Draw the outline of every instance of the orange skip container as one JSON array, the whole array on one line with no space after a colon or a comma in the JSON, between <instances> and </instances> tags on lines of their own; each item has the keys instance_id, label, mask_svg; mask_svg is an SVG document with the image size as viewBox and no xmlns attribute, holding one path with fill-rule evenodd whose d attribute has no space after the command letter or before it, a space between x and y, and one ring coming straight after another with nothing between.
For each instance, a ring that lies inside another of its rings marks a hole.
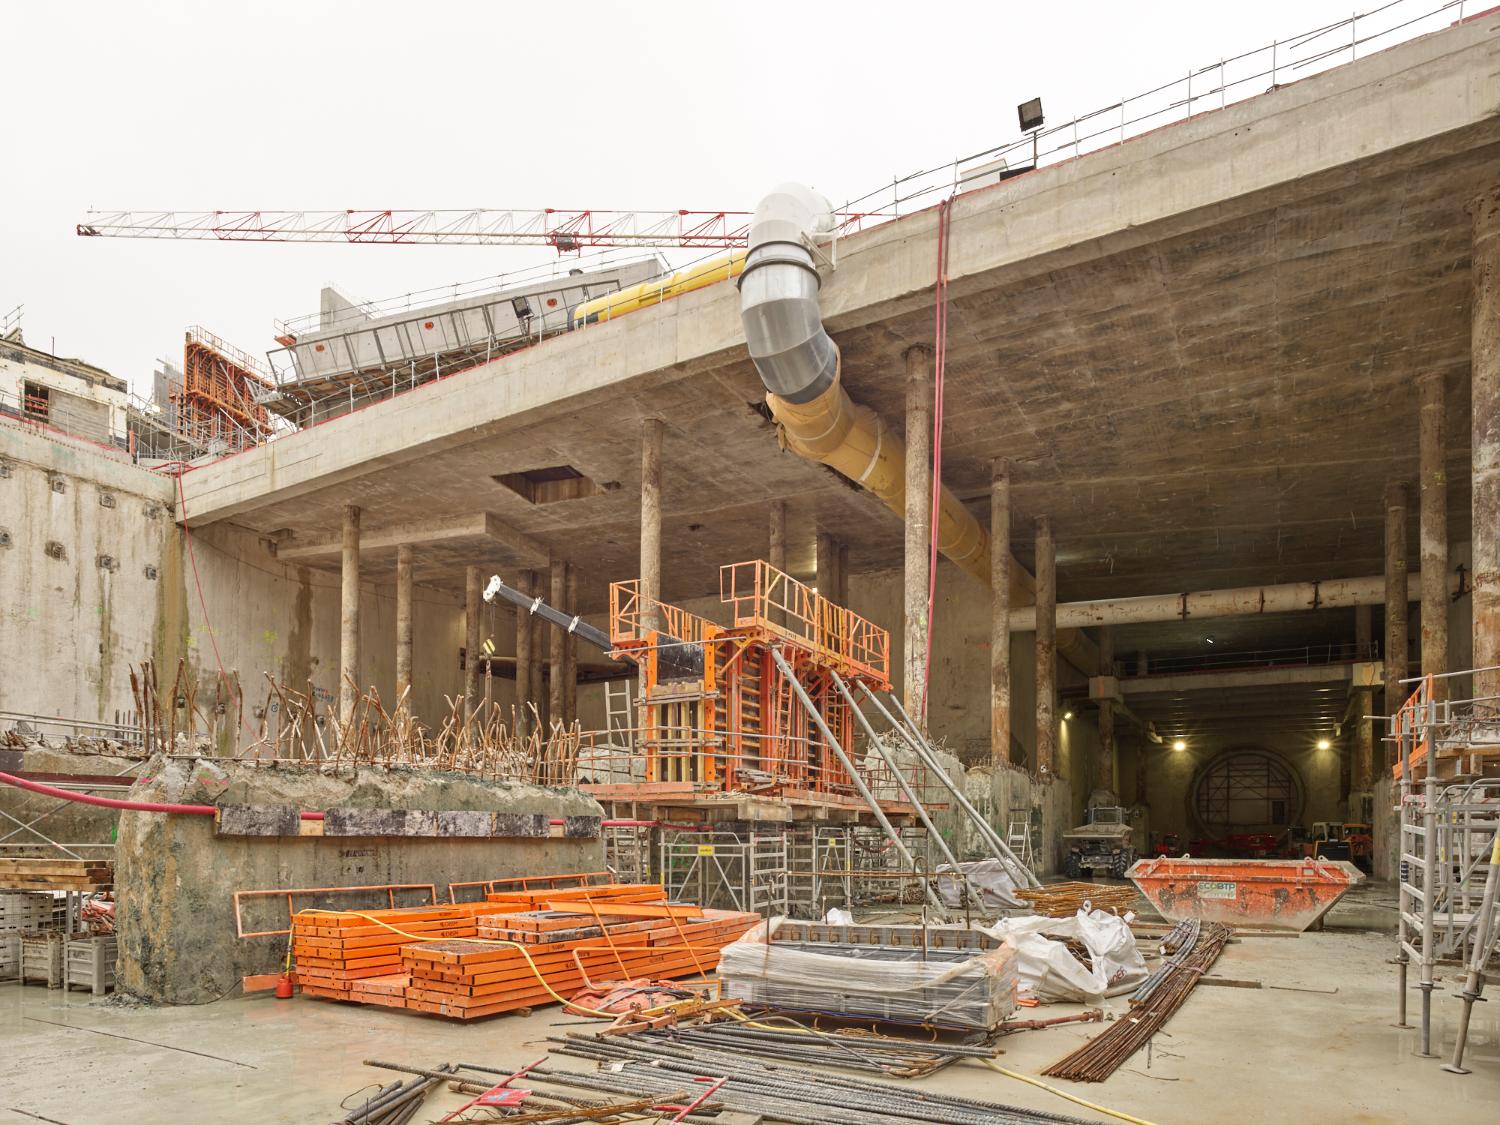
<instances>
[{"instance_id":1,"label":"orange skip container","mask_svg":"<svg viewBox=\"0 0 1500 1125\"><path fill-rule=\"evenodd\" d=\"M1363 881L1365 876L1351 862L1310 859L1207 859L1156 857L1137 861L1126 874L1167 919L1198 918L1240 927L1301 932L1321 919L1349 888Z\"/></svg>"}]
</instances>

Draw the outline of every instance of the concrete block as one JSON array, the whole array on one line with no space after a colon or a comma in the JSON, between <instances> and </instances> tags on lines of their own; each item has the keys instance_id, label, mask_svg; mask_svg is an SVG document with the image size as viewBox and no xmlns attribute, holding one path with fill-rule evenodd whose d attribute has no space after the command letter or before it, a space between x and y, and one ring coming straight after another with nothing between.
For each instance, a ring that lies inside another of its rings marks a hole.
<instances>
[{"instance_id":1,"label":"concrete block","mask_svg":"<svg viewBox=\"0 0 1500 1125\"><path fill-rule=\"evenodd\" d=\"M592 838L597 837L601 834L602 826L602 817L585 815L581 816L568 816L564 818L564 837L569 838Z\"/></svg>"},{"instance_id":2,"label":"concrete block","mask_svg":"<svg viewBox=\"0 0 1500 1125\"><path fill-rule=\"evenodd\" d=\"M296 807L277 805L248 805L234 804L220 806L215 816L215 829L217 834L223 836L297 836L300 829L300 812Z\"/></svg>"},{"instance_id":3,"label":"concrete block","mask_svg":"<svg viewBox=\"0 0 1500 1125\"><path fill-rule=\"evenodd\" d=\"M438 837L438 813L434 811L396 808L375 809L331 808L326 811L324 822L324 835L330 837Z\"/></svg>"},{"instance_id":4,"label":"concrete block","mask_svg":"<svg viewBox=\"0 0 1500 1125\"><path fill-rule=\"evenodd\" d=\"M1120 700L1122 695L1118 678L1112 675L1103 675L1090 678L1088 682L1089 690L1089 698L1096 701L1109 700Z\"/></svg>"},{"instance_id":5,"label":"concrete block","mask_svg":"<svg viewBox=\"0 0 1500 1125\"><path fill-rule=\"evenodd\" d=\"M549 817L544 813L531 814L523 813L502 813L495 813L493 834L498 837L512 837L541 838L549 835Z\"/></svg>"},{"instance_id":6,"label":"concrete block","mask_svg":"<svg viewBox=\"0 0 1500 1125\"><path fill-rule=\"evenodd\" d=\"M486 811L453 810L437 812L437 834L441 837L463 837L486 838L492 836L493 824L493 814Z\"/></svg>"}]
</instances>

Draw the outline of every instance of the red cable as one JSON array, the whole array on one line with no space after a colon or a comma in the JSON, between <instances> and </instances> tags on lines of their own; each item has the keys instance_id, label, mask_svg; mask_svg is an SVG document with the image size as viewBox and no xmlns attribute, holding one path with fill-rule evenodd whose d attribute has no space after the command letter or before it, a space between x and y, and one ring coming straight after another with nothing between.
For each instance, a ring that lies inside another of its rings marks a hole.
<instances>
[{"instance_id":1,"label":"red cable","mask_svg":"<svg viewBox=\"0 0 1500 1125\"><path fill-rule=\"evenodd\" d=\"M213 815L218 809L213 805L195 805L155 802L135 801L101 797L62 789L0 771L0 783L17 787L55 798L102 807L133 811L201 815ZM660 822L645 820L602 820L601 827L630 827L655 826ZM324 821L326 813L319 811L302 811L298 814L302 820ZM549 818L549 825L565 825L564 818Z\"/></svg>"},{"instance_id":2,"label":"red cable","mask_svg":"<svg viewBox=\"0 0 1500 1125\"><path fill-rule=\"evenodd\" d=\"M18 777L8 773L0 772L0 782L55 798L108 808L145 812L212 815L217 811L215 805L198 805L122 800L69 791ZM324 820L325 813L304 811L299 814L303 820Z\"/></svg>"},{"instance_id":3,"label":"red cable","mask_svg":"<svg viewBox=\"0 0 1500 1125\"><path fill-rule=\"evenodd\" d=\"M947 321L947 253L952 197L940 203L938 213L938 246L935 303L933 446L932 481L929 516L930 529L928 594L927 599L927 624L922 672L921 716L925 725L927 709L940 518L943 411Z\"/></svg>"}]
</instances>

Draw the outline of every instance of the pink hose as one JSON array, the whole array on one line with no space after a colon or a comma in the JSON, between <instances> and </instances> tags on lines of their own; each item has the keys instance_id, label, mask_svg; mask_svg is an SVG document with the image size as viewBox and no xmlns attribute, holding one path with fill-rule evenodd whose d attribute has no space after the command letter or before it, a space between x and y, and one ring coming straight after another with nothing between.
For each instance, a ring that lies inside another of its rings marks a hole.
<instances>
[{"instance_id":1,"label":"pink hose","mask_svg":"<svg viewBox=\"0 0 1500 1125\"><path fill-rule=\"evenodd\" d=\"M101 797L66 790L25 779L0 771L0 782L50 797L108 808L135 811L200 815L213 815L217 810L215 806L136 801ZM656 825L654 820L603 820L604 827L647 827ZM320 821L325 819L325 813L320 811L303 811L298 814L302 820ZM564 818L551 818L549 825L565 825Z\"/></svg>"},{"instance_id":2,"label":"pink hose","mask_svg":"<svg viewBox=\"0 0 1500 1125\"><path fill-rule=\"evenodd\" d=\"M216 806L136 801L109 798L74 792L27 780L8 773L0 772L0 782L55 798L103 807L134 811L204 815L212 815L217 811ZM303 820L324 820L325 813L304 811L299 814Z\"/></svg>"}]
</instances>

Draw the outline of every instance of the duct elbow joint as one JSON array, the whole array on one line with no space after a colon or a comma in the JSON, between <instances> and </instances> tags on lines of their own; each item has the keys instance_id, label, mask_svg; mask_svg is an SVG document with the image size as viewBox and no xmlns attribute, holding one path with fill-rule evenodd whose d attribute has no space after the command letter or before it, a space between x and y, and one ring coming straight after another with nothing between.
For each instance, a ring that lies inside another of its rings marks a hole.
<instances>
[{"instance_id":1,"label":"duct elbow joint","mask_svg":"<svg viewBox=\"0 0 1500 1125\"><path fill-rule=\"evenodd\" d=\"M798 185L784 185L763 199L750 224L749 249L739 281L742 321L749 351L767 392L794 404L809 402L829 389L837 379L838 352L823 326L818 305L819 279L807 241L832 227L832 210L825 199Z\"/></svg>"}]
</instances>

